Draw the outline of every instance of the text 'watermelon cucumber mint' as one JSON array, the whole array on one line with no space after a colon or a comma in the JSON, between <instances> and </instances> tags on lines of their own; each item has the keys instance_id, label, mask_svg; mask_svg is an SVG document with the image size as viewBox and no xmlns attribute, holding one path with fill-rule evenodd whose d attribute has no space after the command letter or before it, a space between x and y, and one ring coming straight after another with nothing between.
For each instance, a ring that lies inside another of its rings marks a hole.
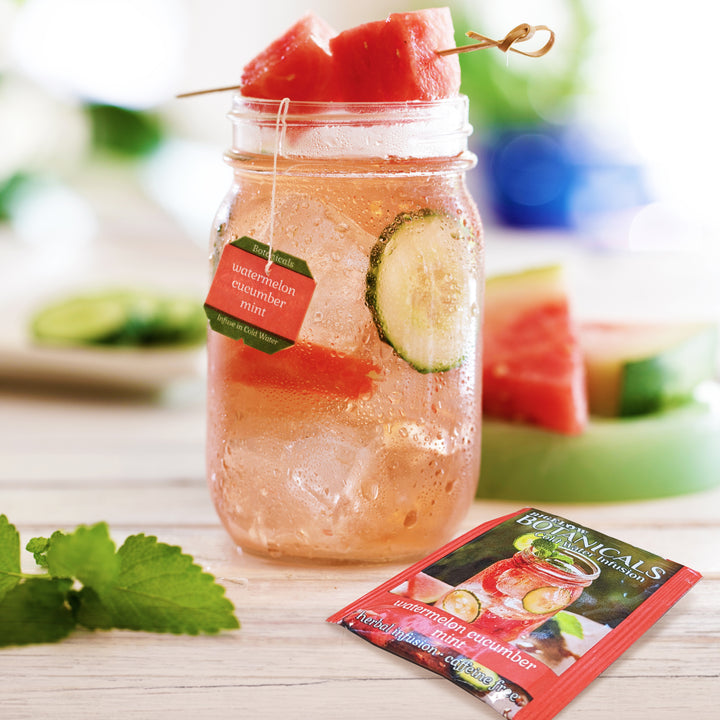
<instances>
[{"instance_id":1,"label":"text 'watermelon cucumber mint'","mask_svg":"<svg viewBox=\"0 0 720 720\"><path fill-rule=\"evenodd\" d=\"M485 523L429 555L328 618L371 643L438 674L489 705L504 719L550 720L666 612L686 592L701 579L699 573L616 538L539 510L528 508ZM643 713L642 697L636 697L639 714ZM678 695L678 714L683 699Z\"/></svg>"},{"instance_id":2,"label":"text 'watermelon cucumber mint'","mask_svg":"<svg viewBox=\"0 0 720 720\"><path fill-rule=\"evenodd\" d=\"M453 45L452 25L446 11L401 14L378 25L360 26L346 36L333 34L326 45L333 52L350 52L351 46L380 33L406 70L393 81L406 86L409 102L346 102L365 82L369 88L387 69L382 65L358 74L359 59L340 63L347 77L326 88L343 88L343 96L294 100L289 88L278 88L293 61L305 74L323 59L326 42L303 21L277 46L269 46L263 62L254 63L255 95L280 93L274 100L235 94L230 115L234 137L226 158L234 173L233 183L218 212L211 247L213 278L205 305L213 327L209 334L207 470L211 494L219 515L235 542L247 551L278 556L347 561L384 561L418 557L452 536L473 499L479 471L482 289L484 284L481 222L463 177L476 161L468 149L467 98L457 94L457 76L446 73L447 85L433 80L433 99L416 88L427 86L424 46ZM432 57L439 67L453 67L456 59Z\"/></svg>"}]
</instances>

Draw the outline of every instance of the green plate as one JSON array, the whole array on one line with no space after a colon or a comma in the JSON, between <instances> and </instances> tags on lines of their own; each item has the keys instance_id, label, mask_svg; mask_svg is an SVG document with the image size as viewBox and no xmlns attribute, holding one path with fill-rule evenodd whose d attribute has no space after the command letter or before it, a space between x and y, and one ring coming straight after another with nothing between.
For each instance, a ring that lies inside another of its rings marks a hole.
<instances>
[{"instance_id":1,"label":"green plate","mask_svg":"<svg viewBox=\"0 0 720 720\"><path fill-rule=\"evenodd\" d=\"M704 490L720 484L720 386L712 383L705 401L697 400L678 408L647 416L615 419L592 419L583 435L567 436L532 427L484 419L482 435L482 466L477 498L517 500L524 502L550 501L573 502L625 501L672 496Z\"/></svg>"}]
</instances>

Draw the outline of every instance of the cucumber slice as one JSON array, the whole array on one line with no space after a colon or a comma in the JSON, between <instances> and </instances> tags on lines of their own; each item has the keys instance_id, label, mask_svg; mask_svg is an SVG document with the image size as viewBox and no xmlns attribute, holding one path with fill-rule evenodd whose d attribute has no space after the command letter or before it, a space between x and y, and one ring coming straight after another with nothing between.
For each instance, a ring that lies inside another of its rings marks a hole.
<instances>
[{"instance_id":1,"label":"cucumber slice","mask_svg":"<svg viewBox=\"0 0 720 720\"><path fill-rule=\"evenodd\" d=\"M201 303L191 298L127 289L116 289L81 295L50 304L38 312L31 321L30 331L35 340L51 344L74 345L159 346L199 344L205 340L206 319Z\"/></svg>"},{"instance_id":2,"label":"cucumber slice","mask_svg":"<svg viewBox=\"0 0 720 720\"><path fill-rule=\"evenodd\" d=\"M477 303L477 285L472 236L457 222L446 215L426 209L417 212L400 214L383 232L372 251L367 275L366 302L371 311L381 339L393 347L396 353L418 371L425 373L446 371L461 365L478 333L480 312Z\"/></svg>"},{"instance_id":3,"label":"cucumber slice","mask_svg":"<svg viewBox=\"0 0 720 720\"><path fill-rule=\"evenodd\" d=\"M513 541L513 545L517 550L521 551L526 549L533 545L535 541L542 537L542 535L537 533L527 533L518 537Z\"/></svg>"},{"instance_id":4,"label":"cucumber slice","mask_svg":"<svg viewBox=\"0 0 720 720\"><path fill-rule=\"evenodd\" d=\"M470 591L465 589L455 589L444 596L440 604L443 610L466 622L473 622L479 615L481 607L481 603L476 595Z\"/></svg>"},{"instance_id":5,"label":"cucumber slice","mask_svg":"<svg viewBox=\"0 0 720 720\"><path fill-rule=\"evenodd\" d=\"M524 596L522 601L523 607L526 611L533 614L542 615L559 611L569 604L572 597L571 591L566 588L548 586L534 589L529 592Z\"/></svg>"},{"instance_id":6,"label":"cucumber slice","mask_svg":"<svg viewBox=\"0 0 720 720\"><path fill-rule=\"evenodd\" d=\"M51 305L37 313L32 322L31 327L32 334L37 340L61 344L90 344L112 342L123 332L127 322L126 308L123 303L114 298L98 298L76 297Z\"/></svg>"}]
</instances>

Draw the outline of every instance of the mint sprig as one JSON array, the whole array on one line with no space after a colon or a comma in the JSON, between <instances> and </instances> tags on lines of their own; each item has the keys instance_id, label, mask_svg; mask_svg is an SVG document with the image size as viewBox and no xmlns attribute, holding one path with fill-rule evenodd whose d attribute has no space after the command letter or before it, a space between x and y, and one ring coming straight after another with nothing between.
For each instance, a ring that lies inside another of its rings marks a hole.
<instances>
[{"instance_id":1,"label":"mint sprig","mask_svg":"<svg viewBox=\"0 0 720 720\"><path fill-rule=\"evenodd\" d=\"M27 575L21 571L20 538L17 530L4 515L0 515L0 647L60 641L79 626L91 629L127 629L152 632L183 634L214 633L239 627L232 603L225 596L223 587L178 547L159 542L155 537L142 534L129 536L117 551L106 523L78 527L71 533L56 532L49 538L32 538L25 548L33 554L39 572Z\"/></svg>"},{"instance_id":2,"label":"mint sprig","mask_svg":"<svg viewBox=\"0 0 720 720\"><path fill-rule=\"evenodd\" d=\"M559 550L559 544L545 537L539 537L533 541L531 548L532 553L539 559L543 560L561 569L572 572L574 563L573 559Z\"/></svg>"}]
</instances>

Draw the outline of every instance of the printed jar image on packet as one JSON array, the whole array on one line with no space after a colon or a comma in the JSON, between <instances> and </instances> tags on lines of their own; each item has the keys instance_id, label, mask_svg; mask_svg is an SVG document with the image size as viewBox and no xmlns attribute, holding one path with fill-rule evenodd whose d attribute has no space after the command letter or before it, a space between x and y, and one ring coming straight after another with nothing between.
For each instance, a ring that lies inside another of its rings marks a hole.
<instances>
[{"instance_id":1,"label":"printed jar image on packet","mask_svg":"<svg viewBox=\"0 0 720 720\"><path fill-rule=\"evenodd\" d=\"M490 705L504 718L523 720L549 720L632 644L702 577L696 571L591 529L530 507L484 524L463 535L328 618L375 645L441 675Z\"/></svg>"}]
</instances>

